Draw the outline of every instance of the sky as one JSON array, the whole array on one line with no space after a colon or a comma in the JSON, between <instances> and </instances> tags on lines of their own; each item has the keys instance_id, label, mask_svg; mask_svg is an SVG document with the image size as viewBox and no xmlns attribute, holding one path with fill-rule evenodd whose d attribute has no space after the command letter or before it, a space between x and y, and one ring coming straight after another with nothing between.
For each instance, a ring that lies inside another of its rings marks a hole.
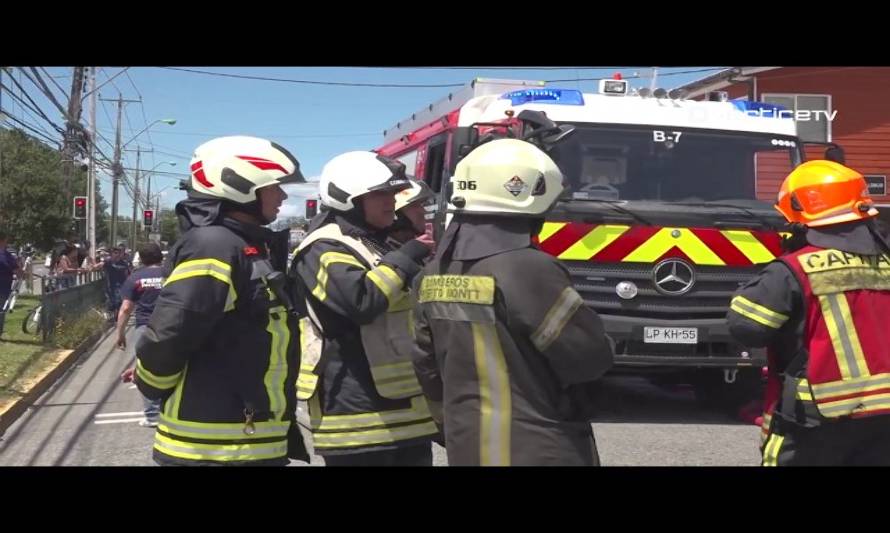
<instances>
[{"instance_id":1,"label":"sky","mask_svg":"<svg viewBox=\"0 0 890 533\"><path fill-rule=\"evenodd\" d=\"M513 69L506 67L196 67L99 67L96 81L100 98L142 100L124 105L122 140L128 150L124 154L124 167L136 168L136 148L155 151L141 154L139 167L144 171L157 169L151 176L152 195L160 193L162 207L170 208L185 196L177 188L178 180L186 177L192 152L200 144L214 138L229 135L251 135L270 139L290 150L300 162L303 175L316 180L326 162L338 154L354 150L370 150L383 145L383 131L423 107L449 94L476 77L549 81L548 86L596 92L599 82L587 79L609 77L618 71L635 87L651 87L653 67L551 67ZM721 67L694 66L659 68L656 86L669 89L717 72ZM116 102L97 101L96 117L101 151L112 156L116 122ZM289 195L280 217L303 215L305 198L318 192L314 184L286 188ZM43 120L4 93L1 103L5 113L39 127L60 138ZM367 84L456 85L452 87L376 87L321 85L224 77L219 74L338 83ZM15 68L12 73L47 116L62 123L58 110ZM71 67L49 67L45 69L66 92L70 90ZM108 204L111 200L111 177L103 171L98 175L102 194ZM122 187L120 191L120 213L129 216L132 212L132 200ZM143 132L144 128L158 119L176 119L175 126L159 122ZM88 102L84 103L83 123L88 123ZM207 71L218 75L194 73L174 68ZM4 85L11 87L8 73L4 73ZM52 89L62 101L61 93L53 84Z\"/></svg>"}]
</instances>

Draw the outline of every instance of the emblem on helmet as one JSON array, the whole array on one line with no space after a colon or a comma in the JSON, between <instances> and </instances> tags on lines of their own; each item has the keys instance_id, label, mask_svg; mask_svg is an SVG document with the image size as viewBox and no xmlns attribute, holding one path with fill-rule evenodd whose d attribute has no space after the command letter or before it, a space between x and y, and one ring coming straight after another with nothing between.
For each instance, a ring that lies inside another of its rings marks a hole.
<instances>
[{"instance_id":1,"label":"emblem on helmet","mask_svg":"<svg viewBox=\"0 0 890 533\"><path fill-rule=\"evenodd\" d=\"M509 192L515 197L517 196L526 190L528 186L519 176L513 176L508 182L504 184L505 189Z\"/></svg>"}]
</instances>

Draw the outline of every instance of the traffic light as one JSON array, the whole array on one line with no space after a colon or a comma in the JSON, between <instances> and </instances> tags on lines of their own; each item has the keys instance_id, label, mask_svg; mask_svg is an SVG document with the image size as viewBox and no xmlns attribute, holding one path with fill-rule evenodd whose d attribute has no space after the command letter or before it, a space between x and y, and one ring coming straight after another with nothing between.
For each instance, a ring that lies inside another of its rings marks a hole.
<instances>
[{"instance_id":1,"label":"traffic light","mask_svg":"<svg viewBox=\"0 0 890 533\"><path fill-rule=\"evenodd\" d=\"M318 209L317 199L307 199L306 202L305 213L306 211L305 218L310 219L316 216Z\"/></svg>"},{"instance_id":2,"label":"traffic light","mask_svg":"<svg viewBox=\"0 0 890 533\"><path fill-rule=\"evenodd\" d=\"M151 229L153 226L154 210L143 210L143 229Z\"/></svg>"},{"instance_id":3,"label":"traffic light","mask_svg":"<svg viewBox=\"0 0 890 533\"><path fill-rule=\"evenodd\" d=\"M87 196L75 196L73 199L73 219L87 219Z\"/></svg>"}]
</instances>

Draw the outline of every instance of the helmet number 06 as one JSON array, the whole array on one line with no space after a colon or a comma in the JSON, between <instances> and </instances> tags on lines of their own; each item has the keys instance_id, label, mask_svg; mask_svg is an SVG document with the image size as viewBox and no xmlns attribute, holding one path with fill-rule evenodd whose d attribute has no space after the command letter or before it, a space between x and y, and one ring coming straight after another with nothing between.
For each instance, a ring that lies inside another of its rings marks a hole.
<instances>
[{"instance_id":1,"label":"helmet number 06","mask_svg":"<svg viewBox=\"0 0 890 533\"><path fill-rule=\"evenodd\" d=\"M470 180L457 180L457 190L477 190L477 185L476 181Z\"/></svg>"}]
</instances>

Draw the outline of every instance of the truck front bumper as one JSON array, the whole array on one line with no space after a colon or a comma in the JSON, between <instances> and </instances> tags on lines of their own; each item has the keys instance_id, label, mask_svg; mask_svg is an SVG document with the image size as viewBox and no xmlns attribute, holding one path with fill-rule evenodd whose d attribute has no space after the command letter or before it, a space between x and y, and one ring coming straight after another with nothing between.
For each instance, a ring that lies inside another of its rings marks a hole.
<instances>
[{"instance_id":1,"label":"truck front bumper","mask_svg":"<svg viewBox=\"0 0 890 533\"><path fill-rule=\"evenodd\" d=\"M757 368L765 366L767 362L765 350L745 347L733 340L724 319L666 320L601 314L606 332L616 343L615 366L634 367L698 367L721 368ZM697 328L697 344L652 343L645 341L644 327Z\"/></svg>"}]
</instances>

